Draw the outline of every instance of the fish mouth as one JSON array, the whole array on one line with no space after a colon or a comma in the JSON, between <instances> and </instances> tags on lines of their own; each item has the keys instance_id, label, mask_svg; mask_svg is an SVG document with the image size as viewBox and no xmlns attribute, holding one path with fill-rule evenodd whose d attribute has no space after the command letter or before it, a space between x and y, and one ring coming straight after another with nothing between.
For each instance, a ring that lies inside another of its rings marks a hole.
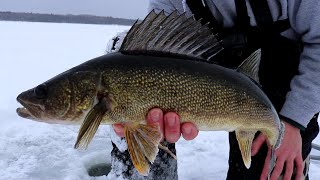
<instances>
[{"instance_id":1,"label":"fish mouth","mask_svg":"<svg viewBox=\"0 0 320 180\"><path fill-rule=\"evenodd\" d=\"M19 107L21 108L17 108L16 111L19 116L25 118L34 120L35 118L28 109L24 107Z\"/></svg>"},{"instance_id":2,"label":"fish mouth","mask_svg":"<svg viewBox=\"0 0 320 180\"><path fill-rule=\"evenodd\" d=\"M21 117L33 120L41 119L40 117L42 112L41 108L37 107L39 106L27 105L29 106L20 107L16 109L17 114Z\"/></svg>"},{"instance_id":3,"label":"fish mouth","mask_svg":"<svg viewBox=\"0 0 320 180\"><path fill-rule=\"evenodd\" d=\"M18 95L17 101L24 107L20 107L16 109L17 114L21 117L33 120L36 120L41 119L41 115L44 109L44 107L38 104L35 104L24 100L20 97Z\"/></svg>"}]
</instances>

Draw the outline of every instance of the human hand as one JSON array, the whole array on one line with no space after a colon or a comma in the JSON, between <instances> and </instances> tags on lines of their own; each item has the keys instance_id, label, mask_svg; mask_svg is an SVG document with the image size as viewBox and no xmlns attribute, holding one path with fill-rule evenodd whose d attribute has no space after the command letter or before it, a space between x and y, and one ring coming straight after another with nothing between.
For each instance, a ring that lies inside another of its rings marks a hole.
<instances>
[{"instance_id":1,"label":"human hand","mask_svg":"<svg viewBox=\"0 0 320 180\"><path fill-rule=\"evenodd\" d=\"M183 138L187 140L191 140L195 138L198 134L198 130L196 126L192 123L191 122L187 122L180 124L180 120L178 115L177 114L173 112L169 112L165 114L163 114L162 110L158 108L154 108L149 111L147 116L146 118L147 124L159 124L160 128L160 130L162 133L165 140L171 143L173 143L177 142L181 135L182 133ZM113 128L116 134L121 137L124 137L124 128L122 124L118 123L113 125Z\"/></svg>"},{"instance_id":2,"label":"human hand","mask_svg":"<svg viewBox=\"0 0 320 180\"><path fill-rule=\"evenodd\" d=\"M284 175L283 180L290 180L293 173L294 167L296 167L296 173L295 180L300 180L303 175L303 170L304 166L302 156L302 141L299 129L284 121L285 127L284 135L280 147L275 151L276 161L275 166L272 172L270 180L277 180L281 174L285 167ZM266 137L261 133L254 141L252 145L252 156L256 155L260 148L266 141ZM269 147L267 156L264 163L264 167L261 174L260 179L263 180L267 179L268 175L271 155L271 148Z\"/></svg>"}]
</instances>

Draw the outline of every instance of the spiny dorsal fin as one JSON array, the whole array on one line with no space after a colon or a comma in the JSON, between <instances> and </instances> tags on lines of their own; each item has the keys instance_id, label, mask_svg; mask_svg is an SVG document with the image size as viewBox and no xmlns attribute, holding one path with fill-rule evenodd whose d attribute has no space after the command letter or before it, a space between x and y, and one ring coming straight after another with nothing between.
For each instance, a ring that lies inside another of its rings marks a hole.
<instances>
[{"instance_id":1,"label":"spiny dorsal fin","mask_svg":"<svg viewBox=\"0 0 320 180\"><path fill-rule=\"evenodd\" d=\"M155 11L151 11L141 23L136 22L129 31L123 42L123 43L120 49L121 52L154 52L167 53L209 60L210 58L214 56L223 49L221 42L217 39L217 35L212 34L212 30L206 25L202 25L200 21L194 20L194 17L188 17L184 14L186 13L180 14L176 11L167 16L162 10L158 15Z\"/></svg>"},{"instance_id":2,"label":"spiny dorsal fin","mask_svg":"<svg viewBox=\"0 0 320 180\"><path fill-rule=\"evenodd\" d=\"M237 69L238 71L243 73L248 76L254 80L259 83L259 75L258 77L260 63L261 57L261 49L258 49L250 55L247 59L243 61L239 67Z\"/></svg>"}]
</instances>

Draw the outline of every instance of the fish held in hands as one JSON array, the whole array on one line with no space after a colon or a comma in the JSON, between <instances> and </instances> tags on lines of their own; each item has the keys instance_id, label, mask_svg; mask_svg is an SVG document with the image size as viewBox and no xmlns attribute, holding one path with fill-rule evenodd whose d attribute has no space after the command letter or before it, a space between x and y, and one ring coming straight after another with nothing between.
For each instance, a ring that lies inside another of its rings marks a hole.
<instances>
[{"instance_id":1,"label":"fish held in hands","mask_svg":"<svg viewBox=\"0 0 320 180\"><path fill-rule=\"evenodd\" d=\"M75 148L87 147L94 135L100 124L124 123L125 127L125 137L128 144L128 149L134 165L140 174L147 175L149 171L149 166L154 160L158 152L158 147L162 136L157 125L146 125L144 120L147 112L152 108L158 107L165 111L173 111L179 114L181 122L193 122L200 131L235 131L245 166L249 168L251 161L251 147L255 133L259 131L266 135L269 144L273 150L279 146L283 129L276 111L270 101L258 85L258 73L261 51L257 50L251 55L236 69L229 69L207 61L212 58L223 49L221 43L208 27L193 19L177 13L166 15L162 12L158 14L152 11L142 22L134 24L125 38L119 52L107 54L88 61L58 75L36 87L20 94L17 99L24 107L16 109L19 116L26 118L49 123L70 124L81 124Z\"/></svg>"}]
</instances>

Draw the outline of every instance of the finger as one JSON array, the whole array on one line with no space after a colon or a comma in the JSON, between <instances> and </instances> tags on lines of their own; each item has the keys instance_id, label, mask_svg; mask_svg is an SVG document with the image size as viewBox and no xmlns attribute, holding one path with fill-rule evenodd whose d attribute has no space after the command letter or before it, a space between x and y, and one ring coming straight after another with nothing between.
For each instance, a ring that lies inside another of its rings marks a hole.
<instances>
[{"instance_id":1,"label":"finger","mask_svg":"<svg viewBox=\"0 0 320 180\"><path fill-rule=\"evenodd\" d=\"M285 160L282 156L281 158L279 157L276 162L275 166L272 172L271 179L272 180L278 180L280 175L282 174L280 173L282 173L285 161Z\"/></svg>"},{"instance_id":2,"label":"finger","mask_svg":"<svg viewBox=\"0 0 320 180\"><path fill-rule=\"evenodd\" d=\"M290 180L292 176L294 165L294 159L288 159L286 162L285 171L284 178L282 179L286 180Z\"/></svg>"},{"instance_id":3,"label":"finger","mask_svg":"<svg viewBox=\"0 0 320 180\"><path fill-rule=\"evenodd\" d=\"M196 126L192 123L188 122L184 123L180 126L182 126L181 129L182 135L185 140L192 140L197 136L199 131L198 130Z\"/></svg>"},{"instance_id":4,"label":"finger","mask_svg":"<svg viewBox=\"0 0 320 180\"><path fill-rule=\"evenodd\" d=\"M295 159L296 172L296 176L295 178L296 180L300 180L303 175L304 165L301 155Z\"/></svg>"},{"instance_id":5,"label":"finger","mask_svg":"<svg viewBox=\"0 0 320 180\"><path fill-rule=\"evenodd\" d=\"M116 134L121 137L124 137L124 128L122 124L118 123L119 124L113 124L113 128Z\"/></svg>"},{"instance_id":6,"label":"finger","mask_svg":"<svg viewBox=\"0 0 320 180\"><path fill-rule=\"evenodd\" d=\"M252 156L255 156L258 152L263 144L265 143L266 139L265 135L264 135L261 133L260 133L257 138L255 138L252 144L252 148L251 150Z\"/></svg>"},{"instance_id":7,"label":"finger","mask_svg":"<svg viewBox=\"0 0 320 180\"><path fill-rule=\"evenodd\" d=\"M164 135L164 131L163 118L163 114L162 110L158 108L153 108L155 109L151 109L148 113L147 118L147 124L158 124L160 128L160 133L161 131L162 135ZM164 138L164 136L162 136L162 141Z\"/></svg>"},{"instance_id":8,"label":"finger","mask_svg":"<svg viewBox=\"0 0 320 180\"><path fill-rule=\"evenodd\" d=\"M179 118L177 114L172 112L168 112L170 113L166 113L164 117L164 124L165 138L168 142L173 143L177 142L180 137L181 134L180 129L180 122Z\"/></svg>"},{"instance_id":9,"label":"finger","mask_svg":"<svg viewBox=\"0 0 320 180\"><path fill-rule=\"evenodd\" d=\"M270 166L271 150L270 146L268 149L268 151L267 156L266 156L263 169L260 177L260 180L266 180L268 177L269 170Z\"/></svg>"}]
</instances>

